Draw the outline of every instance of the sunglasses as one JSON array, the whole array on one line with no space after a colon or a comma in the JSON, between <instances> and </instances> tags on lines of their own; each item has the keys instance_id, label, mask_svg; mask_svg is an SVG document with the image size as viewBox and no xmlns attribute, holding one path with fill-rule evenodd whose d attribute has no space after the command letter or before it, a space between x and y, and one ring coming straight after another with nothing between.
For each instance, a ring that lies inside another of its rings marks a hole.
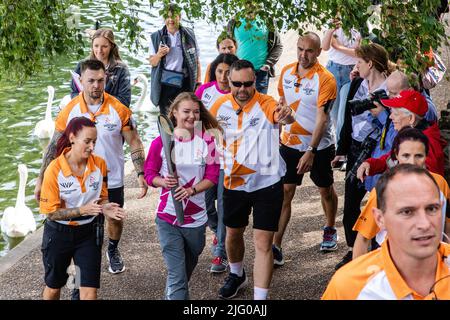
<instances>
[{"instance_id":1,"label":"sunglasses","mask_svg":"<svg viewBox=\"0 0 450 320\"><path fill-rule=\"evenodd\" d=\"M243 82L237 81L231 81L231 83L234 87L238 87L239 88L243 86L246 87L251 87L254 83L254 81L247 81Z\"/></svg>"}]
</instances>

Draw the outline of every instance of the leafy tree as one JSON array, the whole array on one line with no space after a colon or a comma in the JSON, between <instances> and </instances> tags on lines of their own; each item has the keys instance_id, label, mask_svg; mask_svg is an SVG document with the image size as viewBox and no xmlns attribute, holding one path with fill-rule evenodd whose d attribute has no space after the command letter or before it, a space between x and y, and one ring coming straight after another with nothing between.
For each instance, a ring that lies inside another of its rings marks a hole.
<instances>
[{"instance_id":1,"label":"leafy tree","mask_svg":"<svg viewBox=\"0 0 450 320\"><path fill-rule=\"evenodd\" d=\"M448 44L443 25L436 19L436 10L441 0L383 0L380 8L372 5L373 0L193 0L177 0L177 2L190 19L206 19L214 23L222 24L233 17L242 18L250 14L257 15L267 22L270 27L276 26L280 29L291 29L298 30L307 25L313 25L319 28L326 26L332 18L337 15L341 17L344 29L355 27L368 39L375 35L391 54L393 60L402 59L411 71L423 70L426 60L417 54L431 48L437 49L441 43ZM31 0L25 1L3 0L0 4L0 65L0 77L8 75L9 78L23 80L42 69L47 61L52 61L60 54L77 52L81 55L83 45L81 33L76 23L76 12L74 5L81 5L83 0ZM110 1L109 9L117 30L126 30L127 46L136 50L140 47L142 30L138 25L139 2L135 0ZM164 16L164 6L171 1L167 0L158 1L148 0L151 8L159 11L159 16ZM376 20L373 30L368 29L367 21ZM95 5L95 1L89 1L88 5ZM373 12L373 8L378 8L378 14Z\"/></svg>"}]
</instances>

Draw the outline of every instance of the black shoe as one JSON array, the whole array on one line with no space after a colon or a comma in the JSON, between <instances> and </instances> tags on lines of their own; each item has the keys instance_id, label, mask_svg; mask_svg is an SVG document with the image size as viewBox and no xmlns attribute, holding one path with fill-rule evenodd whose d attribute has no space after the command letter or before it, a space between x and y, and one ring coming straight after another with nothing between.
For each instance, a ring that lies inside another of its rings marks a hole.
<instances>
[{"instance_id":1,"label":"black shoe","mask_svg":"<svg viewBox=\"0 0 450 320\"><path fill-rule=\"evenodd\" d=\"M274 260L274 266L283 266L285 263L282 252L282 249L277 247L277 246L273 244L272 247L273 256Z\"/></svg>"},{"instance_id":2,"label":"black shoe","mask_svg":"<svg viewBox=\"0 0 450 320\"><path fill-rule=\"evenodd\" d=\"M224 285L220 288L219 293L219 297L223 299L230 299L236 296L237 295L239 290L247 285L247 278L244 269L242 277L240 277L233 273L231 273L226 277Z\"/></svg>"},{"instance_id":3,"label":"black shoe","mask_svg":"<svg viewBox=\"0 0 450 320\"><path fill-rule=\"evenodd\" d=\"M336 264L335 269L336 270L337 270L349 262L352 261L352 251L348 251L346 254L338 264Z\"/></svg>"},{"instance_id":4,"label":"black shoe","mask_svg":"<svg viewBox=\"0 0 450 320\"><path fill-rule=\"evenodd\" d=\"M113 251L107 250L106 254L109 265L108 269L110 273L116 274L125 271L125 267L119 251L116 247Z\"/></svg>"},{"instance_id":5,"label":"black shoe","mask_svg":"<svg viewBox=\"0 0 450 320\"><path fill-rule=\"evenodd\" d=\"M78 289L73 289L71 292L71 300L80 300L80 290Z\"/></svg>"}]
</instances>

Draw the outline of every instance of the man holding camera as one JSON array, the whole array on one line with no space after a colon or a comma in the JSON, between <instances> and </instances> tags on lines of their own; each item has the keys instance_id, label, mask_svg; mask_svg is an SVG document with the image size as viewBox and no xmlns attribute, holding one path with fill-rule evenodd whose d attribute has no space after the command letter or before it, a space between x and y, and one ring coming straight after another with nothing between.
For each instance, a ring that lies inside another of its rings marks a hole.
<instances>
[{"instance_id":1,"label":"man holding camera","mask_svg":"<svg viewBox=\"0 0 450 320\"><path fill-rule=\"evenodd\" d=\"M403 128L409 126L419 129L426 135L429 140L430 145L430 149L427 155L426 166L429 170L440 175L444 175L444 154L442 149L446 147L446 143L441 137L439 128L436 123L430 124L425 117L427 113L429 104L424 96L417 91L413 90L403 90L395 97L391 99L382 99L381 102L384 106L391 108L391 113L390 117L395 129L398 131ZM366 175L368 176L383 173L387 168L387 162L390 152L373 156L362 163L358 170L357 176L360 180ZM367 176L366 180L371 178Z\"/></svg>"},{"instance_id":2,"label":"man holding camera","mask_svg":"<svg viewBox=\"0 0 450 320\"><path fill-rule=\"evenodd\" d=\"M291 204L297 185L301 185L304 173L310 172L310 177L318 188L321 196L321 201L326 219L323 236L323 240L320 246L320 251L334 251L337 247L337 235L335 227L335 220L337 209L337 197L333 185L334 181L331 163L335 153L335 138L332 131L332 125L330 121L329 112L336 95L336 81L334 77L324 66L320 65L317 59L321 52L321 42L318 35L310 31L299 37L297 45L298 61L284 67L281 73L278 87L280 98L280 103L290 106L295 112L295 123L284 126L281 139L280 153L287 164L287 172L283 178L284 194L283 205L278 230L275 234L272 248L274 255L274 264L280 266L284 264L281 246L283 236L291 216Z\"/></svg>"}]
</instances>

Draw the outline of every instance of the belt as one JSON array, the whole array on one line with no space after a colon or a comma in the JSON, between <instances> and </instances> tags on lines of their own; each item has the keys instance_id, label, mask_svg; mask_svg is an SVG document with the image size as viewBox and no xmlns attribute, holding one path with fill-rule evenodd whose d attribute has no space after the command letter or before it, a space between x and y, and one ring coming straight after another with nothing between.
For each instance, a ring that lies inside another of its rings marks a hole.
<instances>
[{"instance_id":1,"label":"belt","mask_svg":"<svg viewBox=\"0 0 450 320\"><path fill-rule=\"evenodd\" d=\"M76 226L69 225L65 225L58 223L54 221L46 220L46 224L50 227L57 230L61 232L65 232L69 233L80 232L90 230L94 231L94 224L97 220L97 218L90 223Z\"/></svg>"}]
</instances>

